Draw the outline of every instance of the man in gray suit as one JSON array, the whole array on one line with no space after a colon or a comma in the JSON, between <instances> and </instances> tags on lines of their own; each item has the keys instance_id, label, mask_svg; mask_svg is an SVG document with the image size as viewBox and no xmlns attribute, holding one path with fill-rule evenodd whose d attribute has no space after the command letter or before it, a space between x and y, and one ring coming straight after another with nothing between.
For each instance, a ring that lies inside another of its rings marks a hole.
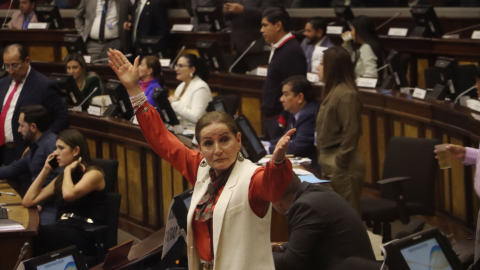
<instances>
[{"instance_id":1,"label":"man in gray suit","mask_svg":"<svg viewBox=\"0 0 480 270\"><path fill-rule=\"evenodd\" d=\"M224 14L231 14L231 42L232 50L235 50L239 54L243 53L255 39L257 41L254 46L244 58L250 69L254 69L260 65L266 65L268 62L268 56L270 52L268 52L266 57L264 57L264 40L260 31L263 11L270 7L278 7L278 0L230 0L223 6Z\"/></svg>"},{"instance_id":2,"label":"man in gray suit","mask_svg":"<svg viewBox=\"0 0 480 270\"><path fill-rule=\"evenodd\" d=\"M78 32L86 43L87 50L93 60L104 58L108 58L107 54L108 48L122 50L122 45L126 44L127 40L123 25L127 19L129 6L131 5L129 0L81 0L75 16L75 25Z\"/></svg>"}]
</instances>

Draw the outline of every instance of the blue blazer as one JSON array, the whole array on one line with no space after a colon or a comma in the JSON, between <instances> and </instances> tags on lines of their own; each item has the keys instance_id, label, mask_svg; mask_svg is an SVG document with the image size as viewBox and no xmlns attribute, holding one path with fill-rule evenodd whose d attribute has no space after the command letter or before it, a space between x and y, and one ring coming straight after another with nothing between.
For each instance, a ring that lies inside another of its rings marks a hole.
<instances>
[{"instance_id":1,"label":"blue blazer","mask_svg":"<svg viewBox=\"0 0 480 270\"><path fill-rule=\"evenodd\" d=\"M149 84L146 89L144 93L147 98L148 103L154 107L157 107L156 103L152 96L154 92L156 87L162 89L162 88L156 78L154 78Z\"/></svg>"},{"instance_id":2,"label":"blue blazer","mask_svg":"<svg viewBox=\"0 0 480 270\"><path fill-rule=\"evenodd\" d=\"M293 128L297 128L296 132L291 137L291 141L287 150L287 154L292 154L299 157L309 157L312 161L312 165L320 174L320 167L318 163L317 153L315 145L315 136L316 118L319 106L318 101L312 101L304 106L300 112L298 119L294 125L292 125L294 118L294 114L289 114L287 126L284 133ZM270 141L271 145L268 152L273 153L277 143L280 138Z\"/></svg>"},{"instance_id":3,"label":"blue blazer","mask_svg":"<svg viewBox=\"0 0 480 270\"><path fill-rule=\"evenodd\" d=\"M305 37L301 43L301 47L303 50L306 56L307 60L307 71L310 72L312 68L311 65L311 64L313 53L315 46L314 44L307 44L307 41ZM320 45L322 47L330 48L335 46L331 41L329 37L327 36L325 36L325 38Z\"/></svg>"},{"instance_id":4,"label":"blue blazer","mask_svg":"<svg viewBox=\"0 0 480 270\"><path fill-rule=\"evenodd\" d=\"M26 80L16 104L12 120L12 128L15 146L14 160L18 160L27 146L22 136L18 131L19 109L24 106L31 105L41 105L45 107L51 116L51 124L48 131L58 134L61 131L69 127L69 117L67 109L59 94L59 89L56 83L35 70L32 67ZM0 112L3 108L3 102L13 79L9 76L6 77L0 80Z\"/></svg>"}]
</instances>

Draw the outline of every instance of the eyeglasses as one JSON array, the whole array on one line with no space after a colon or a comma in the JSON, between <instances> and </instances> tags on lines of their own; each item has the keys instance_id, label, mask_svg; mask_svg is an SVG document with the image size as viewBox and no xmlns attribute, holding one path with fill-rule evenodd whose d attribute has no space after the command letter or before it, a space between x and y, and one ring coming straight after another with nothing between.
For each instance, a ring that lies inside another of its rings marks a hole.
<instances>
[{"instance_id":1,"label":"eyeglasses","mask_svg":"<svg viewBox=\"0 0 480 270\"><path fill-rule=\"evenodd\" d=\"M180 69L184 67L192 67L190 65L180 64L175 64L175 66L173 67Z\"/></svg>"},{"instance_id":2,"label":"eyeglasses","mask_svg":"<svg viewBox=\"0 0 480 270\"><path fill-rule=\"evenodd\" d=\"M19 63L10 64L12 65L8 64L3 64L3 67L2 68L7 71L11 69L16 70L18 70L20 66L24 61L23 61Z\"/></svg>"}]
</instances>

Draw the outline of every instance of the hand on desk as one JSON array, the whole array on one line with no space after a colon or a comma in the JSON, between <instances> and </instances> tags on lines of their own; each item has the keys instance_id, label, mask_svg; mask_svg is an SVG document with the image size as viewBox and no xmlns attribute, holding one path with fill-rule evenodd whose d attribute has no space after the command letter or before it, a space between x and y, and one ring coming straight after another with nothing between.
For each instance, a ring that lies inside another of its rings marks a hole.
<instances>
[{"instance_id":1,"label":"hand on desk","mask_svg":"<svg viewBox=\"0 0 480 270\"><path fill-rule=\"evenodd\" d=\"M227 13L240 14L244 12L244 8L241 4L235 3L227 3L229 2L225 3L224 8L223 6L224 13Z\"/></svg>"}]
</instances>

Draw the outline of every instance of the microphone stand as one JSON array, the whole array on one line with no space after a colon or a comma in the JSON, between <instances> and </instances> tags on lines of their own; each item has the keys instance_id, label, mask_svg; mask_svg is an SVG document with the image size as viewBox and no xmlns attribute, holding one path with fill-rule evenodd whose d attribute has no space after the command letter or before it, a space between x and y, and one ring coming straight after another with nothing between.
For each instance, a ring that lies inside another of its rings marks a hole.
<instances>
[{"instance_id":1,"label":"microphone stand","mask_svg":"<svg viewBox=\"0 0 480 270\"><path fill-rule=\"evenodd\" d=\"M186 48L184 44L179 52L175 58L171 63L170 65L170 69L174 69L174 65L181 55L181 54L185 49Z\"/></svg>"},{"instance_id":2,"label":"microphone stand","mask_svg":"<svg viewBox=\"0 0 480 270\"><path fill-rule=\"evenodd\" d=\"M108 58L101 58L103 59L98 59L91 62L93 63L97 63L102 62L110 59ZM132 53L131 53L124 55L126 58L131 57L132 55Z\"/></svg>"},{"instance_id":3,"label":"microphone stand","mask_svg":"<svg viewBox=\"0 0 480 270\"><path fill-rule=\"evenodd\" d=\"M399 12L397 13L391 18L386 21L376 28L377 31L384 26L390 22L394 19L398 17L398 16L402 14L402 12Z\"/></svg>"},{"instance_id":4,"label":"microphone stand","mask_svg":"<svg viewBox=\"0 0 480 270\"><path fill-rule=\"evenodd\" d=\"M254 45L255 45L256 41L255 39L250 45L241 55L232 65L229 69L229 73L232 73L233 66L234 68L235 66L244 56Z\"/></svg>"},{"instance_id":5,"label":"microphone stand","mask_svg":"<svg viewBox=\"0 0 480 270\"><path fill-rule=\"evenodd\" d=\"M12 269L15 270L18 268L18 267L23 258L26 253L29 246L29 244L30 243L26 242L25 243L21 249L20 253L14 268Z\"/></svg>"},{"instance_id":6,"label":"microphone stand","mask_svg":"<svg viewBox=\"0 0 480 270\"><path fill-rule=\"evenodd\" d=\"M470 91L475 88L475 85L471 87L463 92L457 96L453 103L457 103L458 100L464 95Z\"/></svg>"},{"instance_id":7,"label":"microphone stand","mask_svg":"<svg viewBox=\"0 0 480 270\"><path fill-rule=\"evenodd\" d=\"M447 35L455 34L461 32L471 29L478 27L480 27L480 24L476 24L476 25L471 26L457 30L449 32L444 34L444 36Z\"/></svg>"},{"instance_id":8,"label":"microphone stand","mask_svg":"<svg viewBox=\"0 0 480 270\"><path fill-rule=\"evenodd\" d=\"M13 4L13 0L11 0L9 7L9 8L5 17L5 19L3 23L1 28L3 28L3 27L6 23L6 21L8 18L9 13Z\"/></svg>"},{"instance_id":9,"label":"microphone stand","mask_svg":"<svg viewBox=\"0 0 480 270\"><path fill-rule=\"evenodd\" d=\"M98 87L95 87L93 91L77 106L75 106L72 108L72 112L73 111L81 112L82 110L82 105L95 93L98 89Z\"/></svg>"}]
</instances>

